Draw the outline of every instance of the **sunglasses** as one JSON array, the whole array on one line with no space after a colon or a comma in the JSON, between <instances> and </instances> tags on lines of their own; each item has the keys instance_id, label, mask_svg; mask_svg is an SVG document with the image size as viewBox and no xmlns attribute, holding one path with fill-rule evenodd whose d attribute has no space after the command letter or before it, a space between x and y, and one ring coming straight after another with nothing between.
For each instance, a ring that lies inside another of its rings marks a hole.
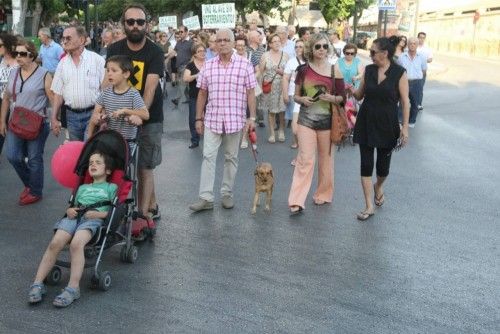
<instances>
[{"instance_id":1,"label":"sunglasses","mask_svg":"<svg viewBox=\"0 0 500 334\"><path fill-rule=\"evenodd\" d=\"M326 50L330 49L329 48L329 45L327 44L315 44L314 47L315 50L320 50L322 48Z\"/></svg>"},{"instance_id":2,"label":"sunglasses","mask_svg":"<svg viewBox=\"0 0 500 334\"><path fill-rule=\"evenodd\" d=\"M344 52L344 55L348 56L347 55L353 56L357 54L354 52Z\"/></svg>"},{"instance_id":3,"label":"sunglasses","mask_svg":"<svg viewBox=\"0 0 500 334\"><path fill-rule=\"evenodd\" d=\"M223 38L225 39L218 39L217 38L216 43L221 43L223 42L228 43L232 41L228 38Z\"/></svg>"},{"instance_id":4,"label":"sunglasses","mask_svg":"<svg viewBox=\"0 0 500 334\"><path fill-rule=\"evenodd\" d=\"M131 19L126 19L125 21L128 26L133 26L136 22L138 26L144 26L146 22L146 20L144 19L137 19L129 18Z\"/></svg>"},{"instance_id":5,"label":"sunglasses","mask_svg":"<svg viewBox=\"0 0 500 334\"><path fill-rule=\"evenodd\" d=\"M16 56L24 57L28 57L32 55L31 52L21 51L16 51L12 52L13 57L18 57Z\"/></svg>"},{"instance_id":6,"label":"sunglasses","mask_svg":"<svg viewBox=\"0 0 500 334\"><path fill-rule=\"evenodd\" d=\"M371 57L375 56L375 54L382 52L380 51L370 50L370 55Z\"/></svg>"}]
</instances>

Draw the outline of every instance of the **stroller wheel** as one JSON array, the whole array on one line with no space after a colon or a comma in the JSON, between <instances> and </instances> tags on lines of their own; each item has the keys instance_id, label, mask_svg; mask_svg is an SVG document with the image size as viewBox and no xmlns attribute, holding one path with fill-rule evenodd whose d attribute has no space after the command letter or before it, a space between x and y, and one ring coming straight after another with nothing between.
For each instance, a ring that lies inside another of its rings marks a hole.
<instances>
[{"instance_id":1,"label":"stroller wheel","mask_svg":"<svg viewBox=\"0 0 500 334\"><path fill-rule=\"evenodd\" d=\"M111 286L111 282L112 282L111 278L111 274L107 271L103 271L99 276L99 289L103 291L108 291Z\"/></svg>"},{"instance_id":2,"label":"stroller wheel","mask_svg":"<svg viewBox=\"0 0 500 334\"><path fill-rule=\"evenodd\" d=\"M49 273L45 280L48 285L56 285L60 282L62 275L60 267L56 266L54 266Z\"/></svg>"},{"instance_id":3,"label":"stroller wheel","mask_svg":"<svg viewBox=\"0 0 500 334\"><path fill-rule=\"evenodd\" d=\"M156 233L156 228L151 228L150 230L149 228L149 233L150 241L153 241L154 237L155 239Z\"/></svg>"},{"instance_id":4,"label":"stroller wheel","mask_svg":"<svg viewBox=\"0 0 500 334\"><path fill-rule=\"evenodd\" d=\"M122 262L131 263L135 263L138 257L138 249L137 247L132 245L133 246L127 247L125 244L121 249L120 254L120 258Z\"/></svg>"}]
</instances>

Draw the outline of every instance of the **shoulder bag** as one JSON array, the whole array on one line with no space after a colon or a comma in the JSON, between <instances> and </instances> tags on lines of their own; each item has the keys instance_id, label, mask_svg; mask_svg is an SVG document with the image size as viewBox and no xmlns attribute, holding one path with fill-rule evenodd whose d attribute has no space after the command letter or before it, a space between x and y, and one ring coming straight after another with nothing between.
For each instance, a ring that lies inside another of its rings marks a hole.
<instances>
[{"instance_id":1,"label":"shoulder bag","mask_svg":"<svg viewBox=\"0 0 500 334\"><path fill-rule=\"evenodd\" d=\"M343 107L339 105L334 103L330 103L331 113L332 113L331 124L331 132L330 137L333 144L337 145L341 144L344 140L348 138L349 134L349 130L347 118ZM331 74L333 87L334 96L336 92L335 85L335 73L334 64L331 67Z\"/></svg>"},{"instance_id":2,"label":"shoulder bag","mask_svg":"<svg viewBox=\"0 0 500 334\"><path fill-rule=\"evenodd\" d=\"M33 111L21 106L16 106L16 100L17 96L16 91L16 86L18 77L20 74L20 70L19 68L14 79L13 90L13 101L14 107L13 111L12 116L9 122L9 130L17 136L22 139L27 140L33 140L37 138L40 132L41 127L43 123L44 117Z\"/></svg>"},{"instance_id":3,"label":"shoulder bag","mask_svg":"<svg viewBox=\"0 0 500 334\"><path fill-rule=\"evenodd\" d=\"M262 85L262 93L264 94L268 94L271 92L272 88L272 84L277 74L276 72L270 81L263 80ZM278 64L278 68L280 66L283 55L283 52L281 52L281 56Z\"/></svg>"}]
</instances>

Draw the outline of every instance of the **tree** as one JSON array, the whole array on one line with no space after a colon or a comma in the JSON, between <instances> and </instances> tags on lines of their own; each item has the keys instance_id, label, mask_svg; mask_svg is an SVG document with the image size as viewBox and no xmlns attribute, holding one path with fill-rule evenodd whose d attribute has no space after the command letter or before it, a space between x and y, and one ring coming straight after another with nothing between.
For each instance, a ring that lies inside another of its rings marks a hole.
<instances>
[{"instance_id":1,"label":"tree","mask_svg":"<svg viewBox=\"0 0 500 334\"><path fill-rule=\"evenodd\" d=\"M355 5L355 0L338 0L334 1L330 0L317 0L322 13L327 23L331 24L335 19L345 19L351 16L352 11Z\"/></svg>"}]
</instances>

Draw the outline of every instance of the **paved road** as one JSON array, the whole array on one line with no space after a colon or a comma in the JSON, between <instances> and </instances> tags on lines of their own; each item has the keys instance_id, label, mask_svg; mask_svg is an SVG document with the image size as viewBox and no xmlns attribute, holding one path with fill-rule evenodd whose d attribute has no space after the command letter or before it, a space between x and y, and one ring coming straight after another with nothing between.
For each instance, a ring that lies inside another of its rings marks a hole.
<instances>
[{"instance_id":1,"label":"paved road","mask_svg":"<svg viewBox=\"0 0 500 334\"><path fill-rule=\"evenodd\" d=\"M348 147L335 154L335 199L332 205L314 207L310 198L304 215L292 218L288 216L286 203L292 172L290 162L294 153L287 144L260 144L260 158L273 163L277 182L272 214L250 215L254 164L250 151L242 151L235 196L236 207L226 211L217 204L213 212L191 214L186 206L197 198L201 150L189 150L186 105L177 110L167 107L163 145L164 162L157 172L158 192L163 217L155 242L141 244L138 263L131 265L120 264L118 250L108 251L104 264L113 273L113 287L106 293L89 290L89 273L82 279L82 298L68 309L56 311L50 302L58 290L51 288L45 302L35 308L26 304L27 288L51 233L52 224L63 213L68 192L53 182L47 167L45 194L43 202L24 208L17 207L16 199L22 187L4 156L0 163L0 249L4 259L0 271L0 333L244 333L500 333L499 248L499 211L500 195L495 171L500 164L500 145L498 103L500 93L499 64L438 57L425 92L425 109L411 133L410 147L395 154L386 190L386 203L369 222L357 222L354 215L363 207L359 176L359 160L357 147ZM46 161L60 141L51 138L47 146ZM259 138L267 138L263 130L259 130Z\"/></svg>"}]
</instances>

